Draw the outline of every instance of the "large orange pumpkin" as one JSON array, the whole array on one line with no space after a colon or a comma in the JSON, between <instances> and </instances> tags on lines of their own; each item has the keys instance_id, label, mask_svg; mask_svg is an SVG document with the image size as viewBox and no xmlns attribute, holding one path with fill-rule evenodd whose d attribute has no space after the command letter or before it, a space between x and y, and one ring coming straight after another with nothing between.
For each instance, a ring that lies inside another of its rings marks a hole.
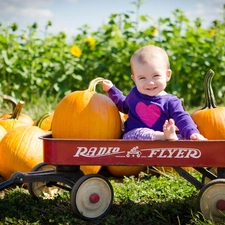
<instances>
[{"instance_id":1,"label":"large orange pumpkin","mask_svg":"<svg viewBox=\"0 0 225 225\"><path fill-rule=\"evenodd\" d=\"M80 91L76 91L66 96L60 101L55 110L52 120L52 134L53 138L85 139L115 139L121 137L121 120L119 112L115 104L106 95L100 94L95 91L96 85L103 81L103 78L96 78L90 82L89 86L87 90ZM86 174L94 173L98 173L102 167L97 165L95 166L81 166L81 170Z\"/></svg>"},{"instance_id":2,"label":"large orange pumpkin","mask_svg":"<svg viewBox=\"0 0 225 225\"><path fill-rule=\"evenodd\" d=\"M206 75L204 82L205 101L205 105L203 108L192 113L191 116L195 123L196 123L199 130L202 135L208 139L211 140L225 139L225 107L217 107L215 101L215 99L211 84L212 79L214 75L214 71L213 70L209 70L209 71Z\"/></svg>"},{"instance_id":3,"label":"large orange pumpkin","mask_svg":"<svg viewBox=\"0 0 225 225\"><path fill-rule=\"evenodd\" d=\"M24 172L28 172L32 170L34 166L44 161L43 160L43 145L42 140L39 139L39 137L47 133L36 126L30 126L26 125L26 126L17 127L8 132L2 139L0 143L0 157L1 161L0 166L0 175L5 179L9 179L13 173L17 171Z\"/></svg>"},{"instance_id":4,"label":"large orange pumpkin","mask_svg":"<svg viewBox=\"0 0 225 225\"><path fill-rule=\"evenodd\" d=\"M119 112L116 106L108 96L98 93L95 90L96 85L104 80L103 78L96 78L90 82L89 86L87 90L80 91L76 91L66 96L60 101L55 110L52 121L52 134L53 138L86 139L111 139L120 138L121 134L121 120Z\"/></svg>"}]
</instances>

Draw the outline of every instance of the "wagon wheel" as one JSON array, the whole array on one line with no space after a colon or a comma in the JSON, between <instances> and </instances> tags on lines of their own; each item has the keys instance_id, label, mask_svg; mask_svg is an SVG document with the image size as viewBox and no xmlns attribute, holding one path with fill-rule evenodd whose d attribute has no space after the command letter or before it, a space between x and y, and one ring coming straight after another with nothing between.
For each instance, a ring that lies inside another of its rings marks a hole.
<instances>
[{"instance_id":1,"label":"wagon wheel","mask_svg":"<svg viewBox=\"0 0 225 225\"><path fill-rule=\"evenodd\" d=\"M43 182L39 181L41 182L32 182L28 183L28 190L31 195L36 198L40 197L44 198L48 198L48 199L52 198L59 193L62 189L58 187L54 186L49 186L48 187L47 182ZM44 163L41 163L37 165L32 169L32 172L39 171L55 171L56 169L57 168L53 165L49 165Z\"/></svg>"},{"instance_id":2,"label":"wagon wheel","mask_svg":"<svg viewBox=\"0 0 225 225\"><path fill-rule=\"evenodd\" d=\"M113 200L113 189L111 183L104 176L97 174L89 174L80 178L75 184L72 189L71 194L71 206L73 210L77 215L83 219L88 220L93 220L105 216L111 207Z\"/></svg>"},{"instance_id":3,"label":"wagon wheel","mask_svg":"<svg viewBox=\"0 0 225 225\"><path fill-rule=\"evenodd\" d=\"M199 209L202 213L206 219L212 219L213 221L217 221L224 220L225 218L225 179L216 179L211 181L202 188L198 196L197 203Z\"/></svg>"}]
</instances>

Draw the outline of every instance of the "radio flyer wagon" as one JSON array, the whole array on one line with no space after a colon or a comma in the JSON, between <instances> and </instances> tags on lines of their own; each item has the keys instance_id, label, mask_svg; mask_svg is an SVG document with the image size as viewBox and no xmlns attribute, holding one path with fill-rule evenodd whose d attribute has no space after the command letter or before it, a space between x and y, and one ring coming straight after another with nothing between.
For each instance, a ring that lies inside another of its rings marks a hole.
<instances>
[{"instance_id":1,"label":"radio flyer wagon","mask_svg":"<svg viewBox=\"0 0 225 225\"><path fill-rule=\"evenodd\" d=\"M225 140L191 141L152 141L115 139L105 140L88 139L83 140L79 139L61 139L53 138L50 134L40 137L43 141L44 153L44 159L43 163L37 165L32 171L27 173L15 172L10 179L0 184L0 190L12 186L10 185L27 183L28 189L31 195L35 197L40 197L52 195L62 189L70 191L70 201L72 209L78 216L86 220L93 220L105 216L112 206L114 193L111 184L107 178L99 174L91 174L85 175L80 169L80 165L100 165L104 166L115 165L134 165L157 166L166 166L173 167L179 174L193 185L200 191L197 200L197 204L200 211L208 219L212 218L216 220L225 218ZM198 180L181 167L192 167L203 175L209 182L201 181ZM215 173L211 172L211 168L217 169Z\"/></svg>"}]
</instances>

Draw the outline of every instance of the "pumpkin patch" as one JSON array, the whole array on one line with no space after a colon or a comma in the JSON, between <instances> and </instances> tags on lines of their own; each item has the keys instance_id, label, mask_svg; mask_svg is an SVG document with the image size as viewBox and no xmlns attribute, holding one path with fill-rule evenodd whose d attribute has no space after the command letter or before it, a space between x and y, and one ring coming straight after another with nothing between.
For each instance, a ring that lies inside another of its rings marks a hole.
<instances>
[{"instance_id":1,"label":"pumpkin patch","mask_svg":"<svg viewBox=\"0 0 225 225\"><path fill-rule=\"evenodd\" d=\"M0 157L4 164L0 164L0 174L5 179L9 179L12 174L17 171L26 172L30 171L43 160L43 150L42 141L38 138L43 135L48 131L52 130L52 138L85 139L120 139L122 133L123 125L127 118L127 115L120 113L114 103L107 96L96 92L96 85L103 81L103 78L96 78L90 82L88 89L73 92L62 99L52 113L46 113L37 120L30 126L24 121L18 119L21 113L24 102L12 103L13 107L13 112L4 115L0 117ZM191 114L194 121L197 125L202 135L209 139L225 139L225 107L217 107L211 83L214 73L211 69L206 75L204 82L205 102L205 106ZM133 175L137 176L140 172L145 170L147 166L108 166L106 167L110 174L116 177L130 176ZM84 174L98 173L102 167L101 165L91 166L81 166L80 167ZM171 167L158 167L159 170L171 169Z\"/></svg>"}]
</instances>

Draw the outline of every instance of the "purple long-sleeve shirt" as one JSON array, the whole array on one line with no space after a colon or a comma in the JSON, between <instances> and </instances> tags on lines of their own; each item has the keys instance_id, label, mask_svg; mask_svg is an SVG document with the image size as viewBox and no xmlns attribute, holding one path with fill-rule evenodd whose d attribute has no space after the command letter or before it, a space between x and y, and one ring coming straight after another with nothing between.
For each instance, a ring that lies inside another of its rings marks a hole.
<instances>
[{"instance_id":1,"label":"purple long-sleeve shirt","mask_svg":"<svg viewBox=\"0 0 225 225\"><path fill-rule=\"evenodd\" d=\"M137 90L136 86L129 92L127 96L124 96L122 92L114 86L107 92L108 95L116 105L121 112L128 114L128 118L124 124L124 131L125 133L133 129L138 128L145 127L150 128L156 131L163 131L163 125L167 119L174 118L175 124L178 128L181 135L186 139L190 139L191 134L195 133L199 133L196 125L193 121L188 112L184 111L181 100L175 96L171 94L162 95L158 96L149 96L142 94Z\"/></svg>"}]
</instances>

